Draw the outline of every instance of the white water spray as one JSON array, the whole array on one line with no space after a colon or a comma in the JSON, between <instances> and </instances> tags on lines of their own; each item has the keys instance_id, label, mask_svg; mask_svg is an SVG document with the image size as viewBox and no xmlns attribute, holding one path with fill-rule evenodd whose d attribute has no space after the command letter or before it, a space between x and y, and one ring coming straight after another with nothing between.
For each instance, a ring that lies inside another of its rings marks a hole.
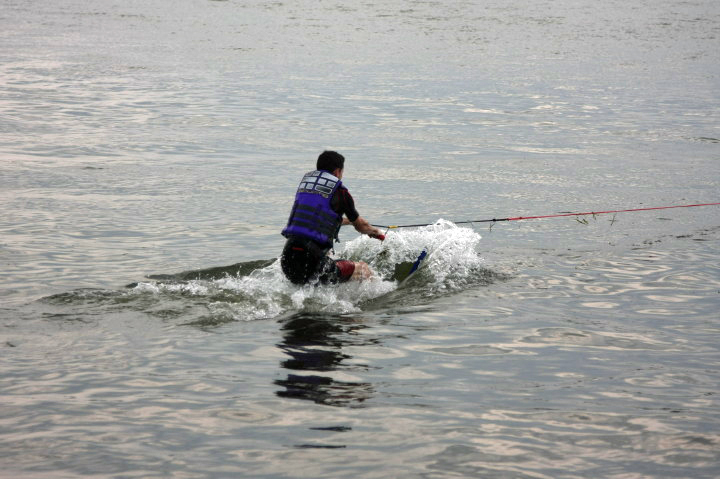
<instances>
[{"instance_id":1,"label":"white water spray","mask_svg":"<svg viewBox=\"0 0 720 479\"><path fill-rule=\"evenodd\" d=\"M343 244L336 251L336 257L369 263L375 274L370 280L326 286L296 286L284 277L278 261L243 276L228 276L218 279L201 279L177 282L140 283L134 289L135 294L147 294L179 296L206 300L211 316L235 320L250 320L270 318L292 311L317 312L339 314L360 312L363 304L394 292L398 289L399 283L391 278L396 264L415 260L422 250L427 250L428 256L418 280L413 280L414 287L421 288L425 296L460 289L473 282L473 276L482 269L483 261L478 252L480 235L470 228L460 227L448 221L440 220L435 224L417 229L390 232L383 243L363 235Z\"/></svg>"}]
</instances>

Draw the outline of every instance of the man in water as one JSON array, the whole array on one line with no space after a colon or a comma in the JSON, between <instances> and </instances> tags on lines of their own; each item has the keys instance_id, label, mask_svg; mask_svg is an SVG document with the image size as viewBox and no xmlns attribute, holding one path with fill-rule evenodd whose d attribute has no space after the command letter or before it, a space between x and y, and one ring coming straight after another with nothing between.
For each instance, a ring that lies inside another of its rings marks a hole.
<instances>
[{"instance_id":1,"label":"man in water","mask_svg":"<svg viewBox=\"0 0 720 479\"><path fill-rule=\"evenodd\" d=\"M324 284L333 284L353 280L363 280L372 276L372 271L366 263L332 259L328 255L342 225L352 224L357 231L381 240L385 239L380 230L372 226L358 214L352 197L341 181L344 168L344 157L335 151L324 151L317 159L316 170L305 174L298 188L288 222L282 233L287 239L281 258L281 267L287 278L295 284L304 284L317 281Z\"/></svg>"}]
</instances>

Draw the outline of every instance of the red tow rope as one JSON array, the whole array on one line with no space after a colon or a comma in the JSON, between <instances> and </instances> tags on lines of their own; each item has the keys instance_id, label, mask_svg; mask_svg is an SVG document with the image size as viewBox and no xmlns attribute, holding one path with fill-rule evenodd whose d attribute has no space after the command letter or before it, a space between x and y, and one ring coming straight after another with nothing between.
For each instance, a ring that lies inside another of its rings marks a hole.
<instances>
[{"instance_id":1,"label":"red tow rope","mask_svg":"<svg viewBox=\"0 0 720 479\"><path fill-rule=\"evenodd\" d=\"M524 216L488 219L461 221L453 222L456 224L465 224L510 221L564 217L608 214L617 213L672 209L677 208L688 208L706 206L713 206L720 205L720 201L713 203L709 203L681 205L641 208L613 210L598 211L592 212L566 213L532 216ZM425 224L397 225L371 225L380 228L385 228L389 229L428 226L433 223Z\"/></svg>"}]
</instances>

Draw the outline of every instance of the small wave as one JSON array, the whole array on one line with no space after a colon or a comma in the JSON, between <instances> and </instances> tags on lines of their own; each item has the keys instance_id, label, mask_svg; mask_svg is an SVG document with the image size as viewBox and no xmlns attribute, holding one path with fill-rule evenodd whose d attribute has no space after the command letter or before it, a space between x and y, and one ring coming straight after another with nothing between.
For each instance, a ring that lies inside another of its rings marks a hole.
<instances>
[{"instance_id":1,"label":"small wave","mask_svg":"<svg viewBox=\"0 0 720 479\"><path fill-rule=\"evenodd\" d=\"M160 274L147 276L148 279L159 280L163 281L172 280L182 281L186 280L215 279L223 278L229 276L244 276L249 274L258 269L271 265L276 259L267 259L265 260L258 260L239 263L228 266L224 266L214 267L197 270L192 270L174 274Z\"/></svg>"}]
</instances>

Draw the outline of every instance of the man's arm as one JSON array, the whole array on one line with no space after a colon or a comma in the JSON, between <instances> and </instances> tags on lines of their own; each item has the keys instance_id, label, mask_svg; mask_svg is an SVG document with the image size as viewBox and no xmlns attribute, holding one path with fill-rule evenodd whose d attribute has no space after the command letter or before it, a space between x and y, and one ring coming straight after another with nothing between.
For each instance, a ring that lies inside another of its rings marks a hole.
<instances>
[{"instance_id":1,"label":"man's arm","mask_svg":"<svg viewBox=\"0 0 720 479\"><path fill-rule=\"evenodd\" d=\"M344 221L347 221L353 225L356 231L360 232L360 233L369 235L371 237L379 239L384 241L384 236L381 231L377 228L371 225L362 217L358 216L358 217L355 221L351 222L344 217Z\"/></svg>"},{"instance_id":2,"label":"man's arm","mask_svg":"<svg viewBox=\"0 0 720 479\"><path fill-rule=\"evenodd\" d=\"M358 232L383 241L385 237L380 230L372 226L358 214L355 208L353 198L344 186L339 192L338 199L344 202L343 210L344 214L342 221L342 225L347 225L352 224ZM356 217L356 220L351 220L347 217Z\"/></svg>"}]
</instances>

